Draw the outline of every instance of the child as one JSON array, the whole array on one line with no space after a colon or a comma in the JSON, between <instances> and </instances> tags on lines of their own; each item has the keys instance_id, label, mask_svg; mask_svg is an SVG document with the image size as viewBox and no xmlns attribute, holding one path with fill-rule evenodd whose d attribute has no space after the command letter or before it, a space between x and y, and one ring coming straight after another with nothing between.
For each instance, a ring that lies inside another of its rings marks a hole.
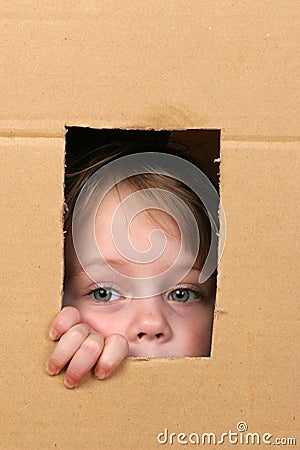
<instances>
[{"instance_id":1,"label":"child","mask_svg":"<svg viewBox=\"0 0 300 450\"><path fill-rule=\"evenodd\" d=\"M210 356L210 351L216 287L216 235L218 230L211 227L211 220L215 218L218 205L214 204L214 212L208 214L197 194L182 181L183 176L195 186L201 186L204 176L200 170L185 160L167 153L155 152L137 153L127 148L109 146L108 153L93 150L85 155L85 168L67 175L66 202L68 208L65 219L66 238L65 243L65 276L62 309L51 324L50 339L59 341L47 363L47 372L51 375L57 374L68 364L64 380L65 385L69 388L76 387L93 366L96 378L105 379L128 356L158 358L163 357ZM201 175L197 180L196 172ZM213 241L215 248L211 250Z\"/></svg>"}]
</instances>

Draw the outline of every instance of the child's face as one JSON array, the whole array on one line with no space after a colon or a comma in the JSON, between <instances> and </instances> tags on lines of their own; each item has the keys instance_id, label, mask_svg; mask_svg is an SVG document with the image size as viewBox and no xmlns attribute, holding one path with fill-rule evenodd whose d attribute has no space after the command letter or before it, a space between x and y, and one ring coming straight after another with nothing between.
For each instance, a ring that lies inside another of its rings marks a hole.
<instances>
[{"instance_id":1,"label":"child's face","mask_svg":"<svg viewBox=\"0 0 300 450\"><path fill-rule=\"evenodd\" d=\"M105 337L115 333L124 335L129 343L129 356L144 357L162 357L209 356L210 350L214 305L214 280L210 279L203 284L198 284L199 270L193 268L183 280L179 279L177 284L164 293L148 297L130 298L126 293L131 288L120 283L117 276L112 279L108 279L104 269L97 267L96 284L88 276L79 263L69 234L66 241L66 278L63 302L63 306L74 306L80 311L82 320ZM150 263L145 264L130 262L120 255L116 249L112 238L111 225L113 214L120 203L115 191L111 191L100 205L96 218L95 233L98 246L102 254L112 267L129 278L141 278L153 277L168 269L175 260L180 247L180 236L174 221L167 214L160 212L159 221L164 223L164 228L172 232L168 235L166 247L161 257ZM142 212L135 217L130 226L129 232L132 245L141 251L149 250L149 234L159 227L149 219L146 213Z\"/></svg>"}]
</instances>

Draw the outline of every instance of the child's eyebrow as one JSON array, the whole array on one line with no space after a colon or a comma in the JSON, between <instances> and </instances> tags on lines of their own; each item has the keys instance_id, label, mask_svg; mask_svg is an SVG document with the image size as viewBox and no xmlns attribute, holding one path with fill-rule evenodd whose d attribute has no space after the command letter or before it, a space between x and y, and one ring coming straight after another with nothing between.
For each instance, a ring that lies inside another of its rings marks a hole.
<instances>
[{"instance_id":1,"label":"child's eyebrow","mask_svg":"<svg viewBox=\"0 0 300 450\"><path fill-rule=\"evenodd\" d=\"M97 267L115 266L121 268L125 267L126 261L119 259L97 259L99 260L94 260L85 265L85 268L83 268L80 263L71 273L70 276L73 276L87 271L84 269L99 268Z\"/></svg>"},{"instance_id":2,"label":"child's eyebrow","mask_svg":"<svg viewBox=\"0 0 300 450\"><path fill-rule=\"evenodd\" d=\"M102 270L106 268L110 269L111 267L116 269L117 271L124 268L128 262L122 259L117 258L99 259L89 261L83 268L80 264L73 270L68 274L68 278L86 273L88 276L90 269L97 269L101 268ZM185 275L187 276L192 273L199 272L201 271L201 268L196 265L192 267L184 265L180 265L180 270L186 270L189 272Z\"/></svg>"}]
</instances>

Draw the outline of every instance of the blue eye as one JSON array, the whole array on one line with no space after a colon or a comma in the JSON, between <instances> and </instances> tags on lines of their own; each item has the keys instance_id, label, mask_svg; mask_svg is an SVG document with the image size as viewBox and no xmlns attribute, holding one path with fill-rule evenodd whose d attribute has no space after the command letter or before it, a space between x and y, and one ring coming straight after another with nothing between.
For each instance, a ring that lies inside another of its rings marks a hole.
<instances>
[{"instance_id":1,"label":"blue eye","mask_svg":"<svg viewBox=\"0 0 300 450\"><path fill-rule=\"evenodd\" d=\"M91 292L91 295L95 300L105 302L114 301L120 299L120 297L121 297L119 293L110 288L105 288L101 287L96 289Z\"/></svg>"},{"instance_id":2,"label":"blue eye","mask_svg":"<svg viewBox=\"0 0 300 450\"><path fill-rule=\"evenodd\" d=\"M193 290L189 289L178 288L170 293L168 297L168 299L174 301L184 303L190 302L199 298L199 294Z\"/></svg>"}]
</instances>

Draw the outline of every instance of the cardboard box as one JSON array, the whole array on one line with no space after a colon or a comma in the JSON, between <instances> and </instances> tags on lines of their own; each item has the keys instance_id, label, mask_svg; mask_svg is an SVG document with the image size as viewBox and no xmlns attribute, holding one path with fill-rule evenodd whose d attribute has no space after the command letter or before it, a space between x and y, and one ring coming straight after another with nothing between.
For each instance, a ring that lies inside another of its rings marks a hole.
<instances>
[{"instance_id":1,"label":"cardboard box","mask_svg":"<svg viewBox=\"0 0 300 450\"><path fill-rule=\"evenodd\" d=\"M3 86L0 93L1 198L1 392L1 449L145 449L167 447L197 446L197 435L214 432L221 448L237 447L259 448L280 438L282 445L299 443L299 332L298 328L299 270L299 162L297 93L298 77L296 72L299 49L299 26L295 2L290 0L271 2L191 1L115 1L109 2L2 2L1 15ZM102 383L90 376L79 389L69 390L63 386L62 376L50 377L45 373L45 362L54 345L48 338L49 325L60 306L63 267L62 254L63 243L62 224L65 125L100 128L169 129L221 129L221 196L227 219L227 242L219 270L217 305L225 311L215 320L212 357L167 360L126 360L114 376ZM243 444L246 433L258 433L249 437L255 443ZM203 446L213 445L213 436L206 436Z\"/></svg>"}]
</instances>

